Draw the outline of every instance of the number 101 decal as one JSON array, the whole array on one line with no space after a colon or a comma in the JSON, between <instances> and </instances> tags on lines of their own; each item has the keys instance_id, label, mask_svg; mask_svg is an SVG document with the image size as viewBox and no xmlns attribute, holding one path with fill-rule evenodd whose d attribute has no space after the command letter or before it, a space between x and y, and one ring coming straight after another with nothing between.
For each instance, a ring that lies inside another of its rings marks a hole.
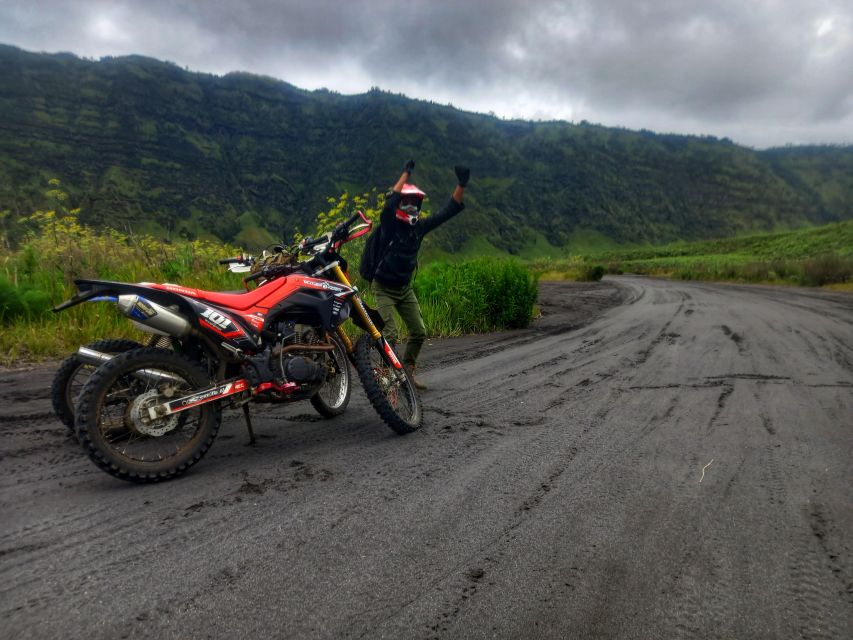
<instances>
[{"instance_id":1,"label":"number 101 decal","mask_svg":"<svg viewBox=\"0 0 853 640\"><path fill-rule=\"evenodd\" d=\"M233 323L229 318L218 312L210 308L206 308L199 314L213 325L223 330L226 330L233 327Z\"/></svg>"}]
</instances>

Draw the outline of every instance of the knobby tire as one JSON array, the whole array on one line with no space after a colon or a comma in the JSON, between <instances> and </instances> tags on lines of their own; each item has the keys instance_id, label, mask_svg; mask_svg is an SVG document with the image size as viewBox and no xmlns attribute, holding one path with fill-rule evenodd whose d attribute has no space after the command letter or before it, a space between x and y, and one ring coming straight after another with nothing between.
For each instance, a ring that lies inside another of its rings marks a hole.
<instances>
[{"instance_id":1,"label":"knobby tire","mask_svg":"<svg viewBox=\"0 0 853 640\"><path fill-rule=\"evenodd\" d=\"M85 379L78 384L78 380L86 373L86 380L97 367L81 361L78 355L74 353L64 360L60 365L54 377L51 387L51 399L55 413L62 423L73 433L75 429L75 406L77 397L85 384ZM104 339L85 345L86 348L115 355L134 349L142 347L140 343L127 339Z\"/></svg>"},{"instance_id":2,"label":"knobby tire","mask_svg":"<svg viewBox=\"0 0 853 640\"><path fill-rule=\"evenodd\" d=\"M180 376L188 388L184 393L203 388L211 383L209 375L199 364L176 352L157 348L143 347L119 355L97 369L92 375L79 396L76 418L77 437L94 464L104 471L123 480L140 483L156 482L173 478L184 473L201 459L210 448L218 432L221 421L220 402L211 402L198 407L198 426L185 447L179 447L175 454L158 460L137 460L119 451L116 445L110 442L101 427L101 413L108 406L107 395L112 390L112 397L121 397L113 386L121 387L133 378L130 372L151 369L168 372ZM130 434L128 440L137 437L137 443L156 442L155 436L133 434L133 426L127 426L124 431ZM183 431L186 422L179 419L174 432ZM121 415L131 415L129 407ZM129 404L139 398L139 393ZM185 412L176 415L183 416Z\"/></svg>"},{"instance_id":3,"label":"knobby tire","mask_svg":"<svg viewBox=\"0 0 853 640\"><path fill-rule=\"evenodd\" d=\"M389 400L379 383L371 355L375 351L384 363L384 357L377 342L367 334L362 334L357 341L355 348L355 363L358 374L369 401L382 419L392 430L399 434L404 435L418 430L422 423L422 412L419 395L407 370L401 370L406 380L399 385L399 390L408 396L413 404L411 416L401 416ZM390 372L390 365L386 365Z\"/></svg>"}]
</instances>

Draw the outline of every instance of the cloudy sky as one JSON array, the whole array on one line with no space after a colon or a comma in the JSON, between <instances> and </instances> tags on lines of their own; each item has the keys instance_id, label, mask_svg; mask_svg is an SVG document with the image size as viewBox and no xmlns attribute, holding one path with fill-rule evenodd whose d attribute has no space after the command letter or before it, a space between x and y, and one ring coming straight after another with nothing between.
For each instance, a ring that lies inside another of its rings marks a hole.
<instances>
[{"instance_id":1,"label":"cloudy sky","mask_svg":"<svg viewBox=\"0 0 853 640\"><path fill-rule=\"evenodd\" d=\"M171 61L190 69L221 74L238 69L273 76L307 89L324 87L344 93L360 93L374 87L507 118L582 120L608 125L665 132L711 134L755 147L812 143L853 143L853 2L846 0L574 0L559 2L496 0L412 0L404 3L388 0L137 0L0 0L0 42L33 51L67 51L93 58L137 53Z\"/></svg>"}]
</instances>

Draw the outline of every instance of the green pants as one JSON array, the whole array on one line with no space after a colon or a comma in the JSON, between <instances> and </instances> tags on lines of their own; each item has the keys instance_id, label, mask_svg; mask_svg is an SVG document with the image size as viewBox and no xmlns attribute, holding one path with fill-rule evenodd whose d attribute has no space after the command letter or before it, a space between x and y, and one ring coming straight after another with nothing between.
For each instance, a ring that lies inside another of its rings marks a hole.
<instances>
[{"instance_id":1,"label":"green pants","mask_svg":"<svg viewBox=\"0 0 853 640\"><path fill-rule=\"evenodd\" d=\"M399 341L399 333L393 312L396 308L408 331L408 339L405 353L403 357L404 364L414 366L426 337L426 331L419 304L413 289L410 285L401 288L384 286L374 281L373 286L378 311L386 324L384 335Z\"/></svg>"}]
</instances>

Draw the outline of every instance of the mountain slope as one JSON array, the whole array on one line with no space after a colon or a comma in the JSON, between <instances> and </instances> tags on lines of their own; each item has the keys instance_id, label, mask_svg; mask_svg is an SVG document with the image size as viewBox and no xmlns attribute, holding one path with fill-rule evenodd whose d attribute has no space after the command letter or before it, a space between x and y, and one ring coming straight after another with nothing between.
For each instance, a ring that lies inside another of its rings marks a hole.
<instances>
[{"instance_id":1,"label":"mountain slope","mask_svg":"<svg viewBox=\"0 0 853 640\"><path fill-rule=\"evenodd\" d=\"M853 147L810 147L757 151L709 137L662 135L581 124L508 121L377 91L354 96L304 91L277 80L237 72L222 77L185 71L175 65L137 56L89 61L67 54L35 54L0 45L0 209L23 215L45 204L43 193L48 178L60 178L83 210L84 221L164 234L211 235L233 240L242 228L260 224L277 237L288 236L296 225L308 229L328 198L348 189L358 193L392 184L405 158L417 159L416 182L432 196L430 207L439 208L453 186L452 164L470 163L473 176L466 213L436 233L439 246L450 251L481 237L502 250L514 251L544 235L552 244L565 245L577 230L593 230L618 242L661 242L824 223L853 217Z\"/></svg>"}]
</instances>

